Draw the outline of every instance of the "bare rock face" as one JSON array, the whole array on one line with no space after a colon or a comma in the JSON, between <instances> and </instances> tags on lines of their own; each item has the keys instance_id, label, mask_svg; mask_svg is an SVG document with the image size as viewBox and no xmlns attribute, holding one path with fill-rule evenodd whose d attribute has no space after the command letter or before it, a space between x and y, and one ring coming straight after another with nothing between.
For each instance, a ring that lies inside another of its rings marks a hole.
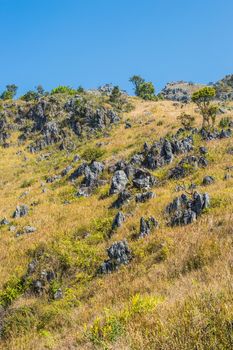
<instances>
[{"instance_id":1,"label":"bare rock face","mask_svg":"<svg viewBox=\"0 0 233 350\"><path fill-rule=\"evenodd\" d=\"M112 244L107 250L107 252L109 259L104 262L100 267L99 269L99 273L104 274L110 273L116 270L122 265L127 265L130 261L132 258L131 250L129 249L128 244L126 240L122 240L124 241L119 241Z\"/></svg>"},{"instance_id":2,"label":"bare rock face","mask_svg":"<svg viewBox=\"0 0 233 350\"><path fill-rule=\"evenodd\" d=\"M200 216L204 209L209 208L210 204L210 199L208 193L201 194L194 192L191 198L188 198L187 195L183 194L179 197L177 197L167 206L166 210L166 214L168 214L171 226L187 225L197 220L197 217Z\"/></svg>"}]
</instances>

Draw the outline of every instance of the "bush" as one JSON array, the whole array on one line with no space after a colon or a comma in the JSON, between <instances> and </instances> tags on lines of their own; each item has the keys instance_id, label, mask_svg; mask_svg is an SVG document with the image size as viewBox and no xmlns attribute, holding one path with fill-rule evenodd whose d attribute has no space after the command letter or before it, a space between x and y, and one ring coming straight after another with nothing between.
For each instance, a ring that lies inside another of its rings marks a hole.
<instances>
[{"instance_id":1,"label":"bush","mask_svg":"<svg viewBox=\"0 0 233 350\"><path fill-rule=\"evenodd\" d=\"M228 127L229 127L230 122L232 121L230 117L225 117L221 118L221 119L219 123L219 127L223 128Z\"/></svg>"},{"instance_id":2,"label":"bush","mask_svg":"<svg viewBox=\"0 0 233 350\"><path fill-rule=\"evenodd\" d=\"M6 283L2 291L0 291L0 306L6 307L8 306L16 299L26 290L27 286L22 279L14 276Z\"/></svg>"},{"instance_id":3,"label":"bush","mask_svg":"<svg viewBox=\"0 0 233 350\"><path fill-rule=\"evenodd\" d=\"M196 119L192 116L184 112L182 112L177 118L181 123L183 127L187 129L192 127L194 124L194 120Z\"/></svg>"},{"instance_id":4,"label":"bush","mask_svg":"<svg viewBox=\"0 0 233 350\"><path fill-rule=\"evenodd\" d=\"M105 153L105 151L99 148L95 147L88 147L82 154L82 158L86 160L87 161L94 161L100 159Z\"/></svg>"},{"instance_id":5,"label":"bush","mask_svg":"<svg viewBox=\"0 0 233 350\"><path fill-rule=\"evenodd\" d=\"M145 100L153 100L157 99L155 95L155 90L154 86L152 82L145 82L145 80L139 76L138 76L135 75L131 77L129 81L134 85L134 89L135 93L136 96L140 97Z\"/></svg>"},{"instance_id":6,"label":"bush","mask_svg":"<svg viewBox=\"0 0 233 350\"><path fill-rule=\"evenodd\" d=\"M145 100L154 100L155 98L155 90L154 86L152 82L145 82L141 84L138 89L138 96Z\"/></svg>"},{"instance_id":7,"label":"bush","mask_svg":"<svg viewBox=\"0 0 233 350\"><path fill-rule=\"evenodd\" d=\"M14 84L11 84L6 86L6 90L4 91L0 97L3 100L13 99L15 96L17 92L18 87Z\"/></svg>"},{"instance_id":8,"label":"bush","mask_svg":"<svg viewBox=\"0 0 233 350\"><path fill-rule=\"evenodd\" d=\"M68 86L59 86L51 90L51 95L60 93L63 94L68 94L73 95L77 93L77 90L74 89Z\"/></svg>"}]
</instances>

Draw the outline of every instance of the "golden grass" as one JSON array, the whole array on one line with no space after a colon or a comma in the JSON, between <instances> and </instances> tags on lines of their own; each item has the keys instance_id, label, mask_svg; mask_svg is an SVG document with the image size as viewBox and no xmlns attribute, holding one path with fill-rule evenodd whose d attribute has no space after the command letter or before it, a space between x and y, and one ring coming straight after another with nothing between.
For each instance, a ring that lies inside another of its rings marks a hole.
<instances>
[{"instance_id":1,"label":"golden grass","mask_svg":"<svg viewBox=\"0 0 233 350\"><path fill-rule=\"evenodd\" d=\"M1 150L0 169L1 178L0 217L10 218L17 204L24 203L30 205L30 214L24 218L12 221L19 229L28 224L37 227L37 233L16 238L14 232L9 232L7 228L2 228L0 235L0 287L4 285L12 276L23 276L31 259L29 252L42 244L46 246L51 255L51 259L62 256L68 259L73 269L65 275L62 287L66 292L64 300L49 303L46 297L37 298L26 295L17 299L9 309L13 316L8 331L8 338L2 340L0 348L9 350L80 349L123 349L127 350L146 349L180 350L187 349L230 349L232 327L227 332L225 327L233 321L232 274L232 265L233 179L224 182L225 167L232 165L233 157L226 153L226 148L232 145L232 138L201 143L209 148L209 166L205 169L200 169L186 178L184 182L189 185L193 181L200 185L199 190L210 194L213 205L196 223L185 227L172 228L167 226L164 214L164 208L177 194L174 187L183 181L166 181L163 186L153 189L157 196L147 203L141 204L131 203L128 209L132 214L121 228L108 240L101 236L98 227L107 218L114 217L116 210L109 211L109 207L113 200L111 196L100 200L100 195L108 190L108 185L101 189L94 195L85 199L74 198L74 186L61 180L60 184L47 184L47 193L42 193L41 182L49 175L57 173L69 164L75 153L82 153L86 148L102 142L105 153L103 157L106 164L111 164L120 159L129 157L132 153L139 150L145 141L150 143L179 128L177 117L182 111L195 114L197 127L201 123L201 119L195 112L195 107L191 104L181 107L167 101L153 102L144 102L131 98L136 110L124 115L122 123L111 131L109 136L101 137L80 145L78 150L68 155L64 152L56 153L55 149L51 148L52 155L49 160L37 161L38 155L31 155L25 149L16 146ZM90 270L106 258L105 250L112 242L126 237L134 255L132 262L113 274L101 277L94 277ZM134 296L139 293L143 298L150 297L161 298L162 302L157 305L155 309L136 313L126 321L120 316ZM154 215L160 223L159 229L146 238L138 241L133 240L133 234L139 230L140 217ZM24 307L31 308L36 312L35 321L29 329L18 331L14 312ZM90 335L90 331L98 318L100 321L99 338L94 340ZM201 184L202 179L206 174L214 176L216 180L214 184L205 188ZM75 235L84 230L91 231L91 236L85 239L74 239ZM124 120L130 120L133 128L125 129ZM106 322L106 309L115 322ZM28 189L28 195L24 198L18 197ZM29 182L29 188L21 188L24 182ZM71 204L64 205L64 199L71 199ZM214 333L208 329L213 326L218 330ZM21 148L23 155L15 154ZM11 141L16 142L16 134ZM114 340L109 340L113 336Z\"/></svg>"}]
</instances>

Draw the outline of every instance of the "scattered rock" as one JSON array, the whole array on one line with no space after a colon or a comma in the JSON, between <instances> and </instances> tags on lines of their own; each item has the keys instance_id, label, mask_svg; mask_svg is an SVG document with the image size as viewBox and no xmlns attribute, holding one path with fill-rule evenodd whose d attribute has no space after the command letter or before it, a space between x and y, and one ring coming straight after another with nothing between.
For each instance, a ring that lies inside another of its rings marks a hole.
<instances>
[{"instance_id":1,"label":"scattered rock","mask_svg":"<svg viewBox=\"0 0 233 350\"><path fill-rule=\"evenodd\" d=\"M199 148L200 154L204 155L208 153L208 151L206 147L202 146Z\"/></svg>"},{"instance_id":2,"label":"scattered rock","mask_svg":"<svg viewBox=\"0 0 233 350\"><path fill-rule=\"evenodd\" d=\"M15 212L13 214L13 218L19 218L27 215L29 211L29 209L27 205L18 205L16 208Z\"/></svg>"},{"instance_id":3,"label":"scattered rock","mask_svg":"<svg viewBox=\"0 0 233 350\"><path fill-rule=\"evenodd\" d=\"M125 190L125 191L120 192L117 199L112 205L113 208L120 208L124 205L128 203L129 203L129 202L132 198L132 197L131 193Z\"/></svg>"},{"instance_id":4,"label":"scattered rock","mask_svg":"<svg viewBox=\"0 0 233 350\"><path fill-rule=\"evenodd\" d=\"M155 197L155 193L151 192L144 192L146 193L137 194L135 198L136 202L140 202L143 203Z\"/></svg>"},{"instance_id":5,"label":"scattered rock","mask_svg":"<svg viewBox=\"0 0 233 350\"><path fill-rule=\"evenodd\" d=\"M63 293L60 287L54 294L53 297L54 300L59 300L63 298Z\"/></svg>"},{"instance_id":6,"label":"scattered rock","mask_svg":"<svg viewBox=\"0 0 233 350\"><path fill-rule=\"evenodd\" d=\"M209 185L213 183L214 183L215 179L211 176L205 176L203 179L202 183L204 184L202 185Z\"/></svg>"},{"instance_id":7,"label":"scattered rock","mask_svg":"<svg viewBox=\"0 0 233 350\"><path fill-rule=\"evenodd\" d=\"M11 223L5 218L3 218L0 222L1 227L2 226L8 225Z\"/></svg>"},{"instance_id":8,"label":"scattered rock","mask_svg":"<svg viewBox=\"0 0 233 350\"><path fill-rule=\"evenodd\" d=\"M125 221L125 214L124 216L123 212L119 211L116 215L113 221L112 228L112 230L116 230L115 229L120 227L122 226L124 221Z\"/></svg>"}]
</instances>

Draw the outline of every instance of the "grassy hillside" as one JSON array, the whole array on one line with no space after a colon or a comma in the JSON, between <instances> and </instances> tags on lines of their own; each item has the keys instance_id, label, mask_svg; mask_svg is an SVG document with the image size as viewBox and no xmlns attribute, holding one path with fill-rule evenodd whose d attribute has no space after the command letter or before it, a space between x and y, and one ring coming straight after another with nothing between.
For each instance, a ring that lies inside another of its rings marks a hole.
<instances>
[{"instance_id":1,"label":"grassy hillside","mask_svg":"<svg viewBox=\"0 0 233 350\"><path fill-rule=\"evenodd\" d=\"M107 182L96 189L92 195L86 198L76 196L79 182L68 181L68 175L52 183L46 183L47 177L60 173L68 164L73 164L74 170L84 159L89 160L95 157L104 162L106 169L121 159L128 159L135 153L141 150L145 142L150 144L164 136L173 134L181 127L177 117L182 111L195 115L195 127L201 127L201 119L193 104L184 105L167 101L142 101L136 98L129 98L134 107L132 111L123 113L121 121L106 132L79 141L74 151L58 150L54 144L34 155L27 150L28 141L20 146L17 141L18 131L12 132L10 140L11 146L0 150L0 218L6 217L16 229L11 232L7 224L0 227L0 291L2 326L0 348L6 350L83 349L152 350L233 349L233 304L232 283L233 261L232 251L233 217L233 169L225 170L233 165L233 155L226 151L233 146L232 137L204 142L197 134L194 143L194 149L190 154L197 154L200 146L208 147L208 167L193 169L183 180L168 180L167 174L181 159L183 155L177 156L172 163L151 172L161 181L152 190L156 196L146 203L137 203L133 200L121 210L127 215L125 223L109 237L112 222L118 210L110 208L117 195L110 196L109 191L112 174L105 170L103 176ZM193 223L186 226L170 227L164 213L167 205L182 192L176 192L177 185L185 185L187 189L191 183L195 183L199 192L208 192L212 205ZM98 268L107 257L106 249L114 242L126 238L133 255L131 262L108 275L97 274ZM46 286L43 294L38 296L31 292L30 284L42 271L54 271L56 277ZM143 239L136 239L135 235L139 232L140 217L154 216L159 222L159 228ZM11 218L18 204L26 204L29 208L29 215L18 219ZM25 279L29 263L36 260L37 266L34 275ZM37 232L15 236L27 225L35 227ZM202 186L204 175L214 176L215 182L208 186ZM55 301L53 295L60 288L64 297ZM74 164L72 160L77 153L83 158ZM230 173L229 180L223 180L226 173ZM232 116L230 109L225 115ZM132 126L126 129L126 122Z\"/></svg>"}]
</instances>

